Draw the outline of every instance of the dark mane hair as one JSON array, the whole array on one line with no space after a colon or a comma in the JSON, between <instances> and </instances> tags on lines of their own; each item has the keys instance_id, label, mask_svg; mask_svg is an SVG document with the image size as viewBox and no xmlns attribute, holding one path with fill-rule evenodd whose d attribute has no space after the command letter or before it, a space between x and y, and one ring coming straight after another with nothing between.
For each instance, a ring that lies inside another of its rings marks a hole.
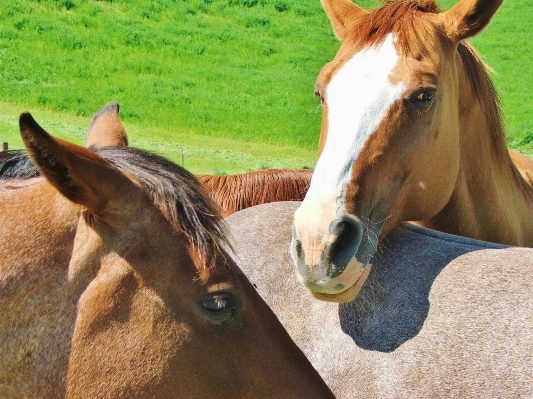
<instances>
[{"instance_id":1,"label":"dark mane hair","mask_svg":"<svg viewBox=\"0 0 533 399\"><path fill-rule=\"evenodd\" d=\"M20 150L12 150L0 152L0 179L16 179L21 180L39 176L40 174L37 168L25 152Z\"/></svg>"},{"instance_id":2,"label":"dark mane hair","mask_svg":"<svg viewBox=\"0 0 533 399\"><path fill-rule=\"evenodd\" d=\"M182 232L186 235L191 245L196 249L205 269L199 272L208 271L215 263L221 252L223 247L231 248L219 208L209 197L199 181L189 172L185 169L160 156L141 150L129 147L110 147L104 148L92 149L111 163L134 176L139 182L156 207L162 212L173 228ZM21 151L7 151L0 154L0 180L11 179L26 179L39 176L40 173L27 154Z\"/></svg>"}]
</instances>

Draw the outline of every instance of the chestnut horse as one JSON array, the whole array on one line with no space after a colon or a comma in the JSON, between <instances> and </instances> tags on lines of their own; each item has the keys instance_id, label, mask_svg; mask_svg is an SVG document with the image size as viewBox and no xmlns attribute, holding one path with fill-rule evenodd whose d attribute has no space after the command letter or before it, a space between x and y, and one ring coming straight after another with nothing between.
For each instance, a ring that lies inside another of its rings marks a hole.
<instances>
[{"instance_id":1,"label":"chestnut horse","mask_svg":"<svg viewBox=\"0 0 533 399\"><path fill-rule=\"evenodd\" d=\"M511 247L455 236L406 223L391 232L381 243L368 278L357 297L352 302L340 304L314 300L294 277L294 267L286 247L291 243L292 215L300 203L279 202L253 207L234 214L225 219L234 238L234 246L238 264L330 387L338 399L448 398L467 399L531 398L533 393L533 287L533 249Z\"/></svg>"},{"instance_id":2,"label":"chestnut horse","mask_svg":"<svg viewBox=\"0 0 533 399\"><path fill-rule=\"evenodd\" d=\"M256 205L280 201L302 201L309 187L313 171L305 169L298 170L294 169L266 169L233 175L196 175L213 200L220 205L225 216Z\"/></svg>"},{"instance_id":3,"label":"chestnut horse","mask_svg":"<svg viewBox=\"0 0 533 399\"><path fill-rule=\"evenodd\" d=\"M331 392L226 251L226 232L216 208L190 173L158 156L128 147L101 149L96 152L52 137L39 126L28 113L19 118L23 141L38 171L27 162L19 163L24 170L18 176L11 161L0 181L0 335L0 398L333 398ZM1 153L1 158L12 157L10 153ZM21 154L15 156L15 164L21 159Z\"/></svg>"},{"instance_id":4,"label":"chestnut horse","mask_svg":"<svg viewBox=\"0 0 533 399\"><path fill-rule=\"evenodd\" d=\"M497 95L484 65L475 52L464 40L480 32L489 22L503 0L462 0L446 12L440 12L433 0L392 0L373 11L367 12L349 0L322 0L323 6L342 45L334 60L323 67L317 79L315 91L321 100L323 112L320 146L321 152L308 192L301 206L295 213L291 250L301 282L319 299L347 302L354 298L368 274L379 241L403 221L417 221L424 226L452 234L498 243L521 246L533 246L533 190L528 183L533 175L532 161L515 153L516 167L506 147Z\"/></svg>"},{"instance_id":5,"label":"chestnut horse","mask_svg":"<svg viewBox=\"0 0 533 399\"><path fill-rule=\"evenodd\" d=\"M231 175L212 175L202 174L196 175L212 199L220 206L224 216L255 205L278 201L302 201L309 187L313 171L305 169L300 170L292 169L266 169L246 173ZM119 103L113 102L106 105L96 113L91 122L86 136L86 147L91 148L114 147L128 146L127 134L119 118Z\"/></svg>"}]
</instances>

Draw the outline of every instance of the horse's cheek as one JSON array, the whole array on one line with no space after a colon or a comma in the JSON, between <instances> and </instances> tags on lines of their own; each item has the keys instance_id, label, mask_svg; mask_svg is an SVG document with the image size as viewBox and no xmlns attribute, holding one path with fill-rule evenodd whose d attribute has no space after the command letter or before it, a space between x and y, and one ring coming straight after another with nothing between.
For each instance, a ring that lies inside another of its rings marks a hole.
<instances>
[{"instance_id":1,"label":"horse's cheek","mask_svg":"<svg viewBox=\"0 0 533 399\"><path fill-rule=\"evenodd\" d=\"M160 296L148 287L141 287L137 275L126 266L119 267L115 265L112 270L105 270L100 273L80 297L72 341L70 361L68 369L68 393L74 397L82 391L85 398L91 392L98 393L102 382L106 382L106 391L120 393L128 390L134 396L150 390L156 390L158 381L166 381L167 387L169 382L174 381L177 389L179 377L167 375L172 370L176 370L174 362L179 362L178 354L190 339L192 334L189 324L175 319Z\"/></svg>"}]
</instances>

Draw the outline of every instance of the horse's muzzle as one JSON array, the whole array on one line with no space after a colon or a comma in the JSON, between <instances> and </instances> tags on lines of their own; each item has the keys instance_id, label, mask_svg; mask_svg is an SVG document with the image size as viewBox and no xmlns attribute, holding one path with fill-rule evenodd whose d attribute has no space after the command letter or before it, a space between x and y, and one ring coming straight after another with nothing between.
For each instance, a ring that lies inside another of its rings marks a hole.
<instances>
[{"instance_id":1,"label":"horse's muzzle","mask_svg":"<svg viewBox=\"0 0 533 399\"><path fill-rule=\"evenodd\" d=\"M360 247L364 229L359 220L348 215L335 220L330 224L327 232L322 233L317 226L297 226L296 221L293 227L293 233L291 245L291 254L296 265L299 278L303 285L311 291L313 295L321 299L339 302L353 299L359 290L353 294L346 295L359 281L362 276L366 279L365 265L357 259L356 255Z\"/></svg>"}]
</instances>

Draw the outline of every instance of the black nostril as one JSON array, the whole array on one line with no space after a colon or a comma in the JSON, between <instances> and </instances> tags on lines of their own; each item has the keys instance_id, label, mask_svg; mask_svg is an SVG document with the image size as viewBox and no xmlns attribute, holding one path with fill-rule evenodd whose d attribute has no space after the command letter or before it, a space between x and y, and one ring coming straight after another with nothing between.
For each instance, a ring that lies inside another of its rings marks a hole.
<instances>
[{"instance_id":1,"label":"black nostril","mask_svg":"<svg viewBox=\"0 0 533 399\"><path fill-rule=\"evenodd\" d=\"M296 240L295 243L295 249L297 257L297 259L302 260L303 260L304 254L302 244L300 240Z\"/></svg>"},{"instance_id":2,"label":"black nostril","mask_svg":"<svg viewBox=\"0 0 533 399\"><path fill-rule=\"evenodd\" d=\"M363 234L363 227L358 220L350 218L342 218L332 223L330 227L330 233L337 236L336 242L326 244L323 255L324 257L324 264L329 265L327 275L331 278L339 277L345 270L347 265L355 255L360 245Z\"/></svg>"},{"instance_id":3,"label":"black nostril","mask_svg":"<svg viewBox=\"0 0 533 399\"><path fill-rule=\"evenodd\" d=\"M338 220L334 222L333 222L330 228L330 233L333 235L340 236L345 227L347 222L343 220L339 221Z\"/></svg>"},{"instance_id":4,"label":"black nostril","mask_svg":"<svg viewBox=\"0 0 533 399\"><path fill-rule=\"evenodd\" d=\"M303 246L301 241L297 239L296 228L295 224L293 222L292 227L291 255L295 261L304 261L305 253ZM294 258L295 256L296 258L295 260Z\"/></svg>"}]
</instances>

